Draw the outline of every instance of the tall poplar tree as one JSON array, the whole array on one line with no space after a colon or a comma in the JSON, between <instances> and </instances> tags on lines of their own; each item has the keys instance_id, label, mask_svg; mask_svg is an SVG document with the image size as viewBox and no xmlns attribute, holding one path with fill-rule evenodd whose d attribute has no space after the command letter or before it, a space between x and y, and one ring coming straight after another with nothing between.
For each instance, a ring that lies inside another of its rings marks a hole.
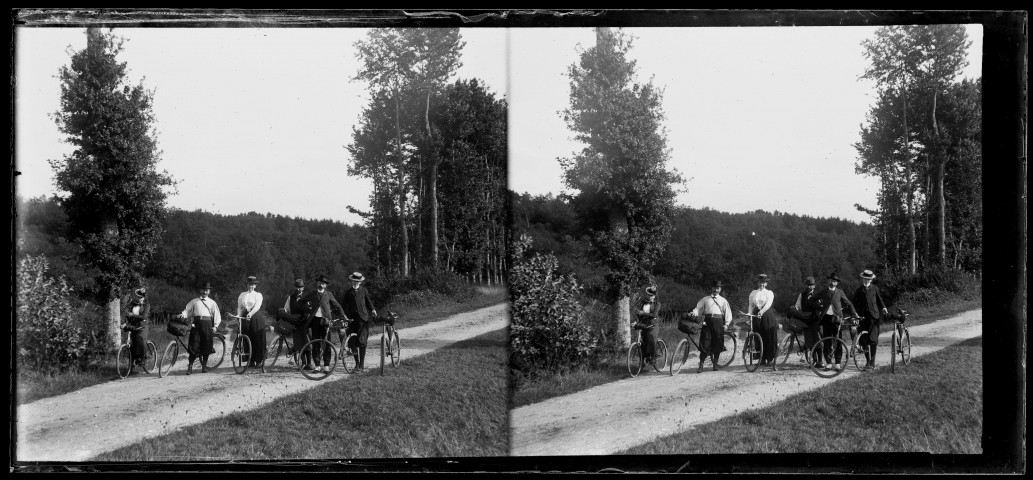
<instances>
[{"instance_id":1,"label":"tall poplar tree","mask_svg":"<svg viewBox=\"0 0 1033 480\"><path fill-rule=\"evenodd\" d=\"M162 222L166 214L167 188L175 184L168 172L156 170L160 155L154 137L152 105L153 93L140 84L130 85L126 76L126 64L116 59L122 48L122 39L91 26L87 31L87 47L73 54L70 64L59 70L61 86L60 110L52 116L68 142L75 147L73 152L62 159L50 161L61 203L69 221L69 236L82 247L80 261L101 271L97 279L100 300L106 305L108 345L116 349L120 341L120 298L123 290L137 285L141 272L153 253L163 233Z\"/></svg>"}]
</instances>

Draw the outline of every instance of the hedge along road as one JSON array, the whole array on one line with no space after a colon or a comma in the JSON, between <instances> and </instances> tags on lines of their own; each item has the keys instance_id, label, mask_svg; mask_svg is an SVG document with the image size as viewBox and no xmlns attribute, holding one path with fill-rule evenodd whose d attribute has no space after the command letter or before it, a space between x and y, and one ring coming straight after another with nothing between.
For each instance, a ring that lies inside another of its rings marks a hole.
<instances>
[{"instance_id":1,"label":"hedge along road","mask_svg":"<svg viewBox=\"0 0 1033 480\"><path fill-rule=\"evenodd\" d=\"M636 377L609 383L580 392L521 407L510 412L510 453L516 456L592 455L611 454L668 435L745 411L769 406L790 396L862 374L850 363L843 373L831 379L820 378L798 361L793 353L783 370L773 372L770 366L761 367L752 374L746 371L741 361L741 343L736 358L730 367L714 372L708 361L702 374L695 373L698 362L691 361L673 378L665 371L657 373L651 369ZM928 354L955 343L981 335L982 313L979 308L944 320L909 328L912 343L911 356ZM880 335L876 361L880 368L889 368L892 325L884 323Z\"/></svg>"},{"instance_id":2,"label":"hedge along road","mask_svg":"<svg viewBox=\"0 0 1033 480\"><path fill-rule=\"evenodd\" d=\"M15 421L17 430L16 461L85 461L101 453L234 412L258 408L278 398L316 387L330 381L345 381L350 377L340 367L327 379L318 382L306 379L296 370L277 367L263 374L253 369L242 375L235 374L227 357L220 368L205 374L184 375L185 367L178 364L167 378L158 378L156 373L135 375L18 407ZM448 319L398 331L402 342L402 363L398 368L405 368L406 360L454 343L508 327L508 304L504 303L452 316ZM372 327L366 361L371 366L379 363L379 328Z\"/></svg>"}]
</instances>

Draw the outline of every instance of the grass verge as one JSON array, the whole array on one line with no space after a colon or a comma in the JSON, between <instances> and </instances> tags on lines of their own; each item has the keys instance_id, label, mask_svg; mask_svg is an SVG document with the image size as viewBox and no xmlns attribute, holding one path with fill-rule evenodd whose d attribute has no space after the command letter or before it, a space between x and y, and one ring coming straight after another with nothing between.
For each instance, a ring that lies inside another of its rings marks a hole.
<instances>
[{"instance_id":1,"label":"grass verge","mask_svg":"<svg viewBox=\"0 0 1033 480\"><path fill-rule=\"evenodd\" d=\"M17 376L17 390L16 400L18 405L30 403L37 400L67 393L101 383L119 379L114 364L115 360L112 354L106 361L102 360L85 370L67 371L52 375L26 370L19 370ZM402 329L445 319L453 315L498 304L508 300L508 291L503 287L478 287L476 296L461 302L446 297L432 304L416 306L408 305L389 305L383 309L395 311L400 315L397 326ZM164 325L152 325L149 329L149 339L155 344L159 357L167 344L175 338L166 332ZM267 335L271 341L274 335Z\"/></svg>"},{"instance_id":2,"label":"grass verge","mask_svg":"<svg viewBox=\"0 0 1033 480\"><path fill-rule=\"evenodd\" d=\"M745 412L719 421L709 423L620 452L624 454L788 453L807 452L839 453L844 452L925 452L945 454L981 454L982 414L982 341L980 337L961 342L930 354L917 357L907 366L893 374L886 368L791 397L767 408Z\"/></svg>"},{"instance_id":3,"label":"grass verge","mask_svg":"<svg viewBox=\"0 0 1033 480\"><path fill-rule=\"evenodd\" d=\"M325 384L305 392L281 398L257 410L232 414L137 443L99 456L95 461L185 461L239 459L257 460L391 458L459 456L504 456L508 450L506 397L507 345L506 330L502 329L452 345L410 360L382 376L375 373L358 374L344 380Z\"/></svg>"},{"instance_id":4,"label":"grass verge","mask_svg":"<svg viewBox=\"0 0 1033 480\"><path fill-rule=\"evenodd\" d=\"M599 385L628 378L626 351L605 351L599 353L591 363L559 373L549 373L512 379L511 409L539 402L554 397L571 394ZM914 306L900 305L911 313L907 326L920 325L944 319L965 311L981 308L981 300L958 300L951 302ZM668 350L667 355L671 356L679 341L684 338L684 334L679 331L674 321L659 323L657 336L666 342ZM695 349L690 343L690 348L693 352L689 365L695 368L696 362ZM744 333L740 331L738 349L742 348ZM883 325L882 332L890 332L892 325ZM639 340L636 333L632 341ZM738 357L732 362L742 362ZM742 319L736 319L734 323L740 323Z\"/></svg>"}]
</instances>

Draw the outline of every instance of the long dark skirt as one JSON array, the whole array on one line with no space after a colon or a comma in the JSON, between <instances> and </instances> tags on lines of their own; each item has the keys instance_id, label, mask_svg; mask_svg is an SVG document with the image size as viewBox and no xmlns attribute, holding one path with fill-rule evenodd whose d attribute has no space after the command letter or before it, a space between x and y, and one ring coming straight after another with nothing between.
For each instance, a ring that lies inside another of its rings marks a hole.
<instances>
[{"instance_id":1,"label":"long dark skirt","mask_svg":"<svg viewBox=\"0 0 1033 480\"><path fill-rule=\"evenodd\" d=\"M724 320L722 316L718 315L705 315L705 325L701 328L699 347L701 358L707 355L718 354L724 351Z\"/></svg>"},{"instance_id":2,"label":"long dark skirt","mask_svg":"<svg viewBox=\"0 0 1033 480\"><path fill-rule=\"evenodd\" d=\"M248 336L251 344L251 362L255 364L259 364L263 362L265 357L267 341L267 322L272 318L264 311L260 309L250 320L247 330L241 332Z\"/></svg>"},{"instance_id":3,"label":"long dark skirt","mask_svg":"<svg viewBox=\"0 0 1033 480\"><path fill-rule=\"evenodd\" d=\"M776 352L778 337L778 319L773 309L768 309L760 319L753 319L753 325L754 331L760 334L763 346L762 359L766 361L774 360Z\"/></svg>"},{"instance_id":4,"label":"long dark skirt","mask_svg":"<svg viewBox=\"0 0 1033 480\"><path fill-rule=\"evenodd\" d=\"M199 356L206 358L209 354L214 353L213 342L213 320L207 316L203 318L195 318L192 328L189 335L188 347L190 352L193 352L190 357Z\"/></svg>"}]
</instances>

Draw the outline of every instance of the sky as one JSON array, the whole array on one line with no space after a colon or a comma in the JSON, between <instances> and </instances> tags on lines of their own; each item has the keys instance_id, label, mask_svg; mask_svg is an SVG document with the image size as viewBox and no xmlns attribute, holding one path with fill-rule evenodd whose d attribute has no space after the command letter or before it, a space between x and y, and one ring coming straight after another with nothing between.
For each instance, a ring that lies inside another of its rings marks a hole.
<instances>
[{"instance_id":1,"label":"sky","mask_svg":"<svg viewBox=\"0 0 1033 480\"><path fill-rule=\"evenodd\" d=\"M856 204L875 209L878 180L853 173L857 154L853 146L877 93L873 82L859 79L867 65L860 42L873 36L876 27L721 27L689 28L647 27L621 29L635 37L629 56L637 62L638 82L652 81L663 89L663 107L670 151L669 166L678 170L687 181L677 199L679 205L738 213L760 210L870 222L870 217L854 208ZM577 46L594 46L594 30L587 28L509 29L510 44L509 125L509 182L511 190L535 195L566 192L557 158L570 157L581 148L559 114L569 103L569 81L564 75L568 67L579 60ZM961 76L973 79L981 76L982 26L967 25L969 63Z\"/></svg>"},{"instance_id":2,"label":"sky","mask_svg":"<svg viewBox=\"0 0 1033 480\"><path fill-rule=\"evenodd\" d=\"M369 98L366 83L352 80L359 65L353 44L366 36L366 28L116 28L113 32L127 40L118 59L127 63L129 80L154 90L153 110L161 159L158 168L166 170L179 182L167 205L184 210L198 209L224 214L259 212L314 219L330 219L353 224L362 220L347 210L348 205L367 211L372 182L347 175L351 132ZM57 76L60 67L69 64L72 50L81 50L86 44L85 28L45 28L17 27L15 33L16 59L16 144L17 194L25 199L56 194L49 159L59 159L72 151L50 116L59 109L60 86ZM505 32L500 29L463 29L462 66L452 80L479 78L500 98L506 94Z\"/></svg>"}]
</instances>

